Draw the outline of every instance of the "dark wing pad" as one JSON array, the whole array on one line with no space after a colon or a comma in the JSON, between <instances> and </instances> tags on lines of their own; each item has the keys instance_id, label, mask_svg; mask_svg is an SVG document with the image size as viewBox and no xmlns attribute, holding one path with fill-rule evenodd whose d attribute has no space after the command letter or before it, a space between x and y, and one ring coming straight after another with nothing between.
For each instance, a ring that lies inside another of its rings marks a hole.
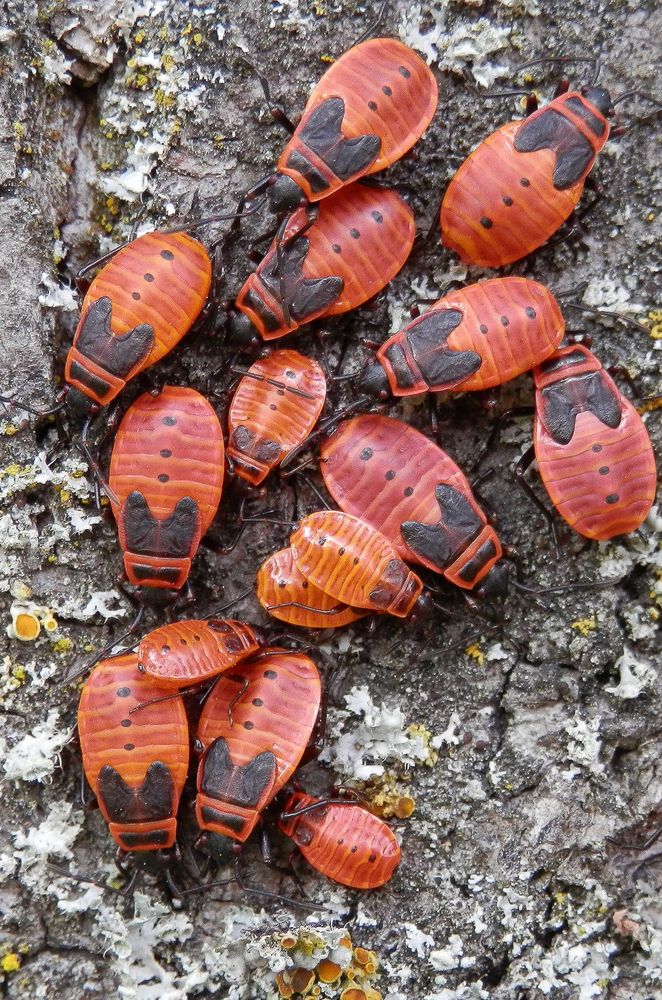
<instances>
[{"instance_id":1,"label":"dark wing pad","mask_svg":"<svg viewBox=\"0 0 662 1000\"><path fill-rule=\"evenodd\" d=\"M114 335L111 328L112 303L110 297L104 296L93 302L85 312L75 346L81 353L106 371L120 378L125 376L134 368L136 364L147 357L154 343L154 331L150 324L140 324L122 335Z\"/></svg>"},{"instance_id":2,"label":"dark wing pad","mask_svg":"<svg viewBox=\"0 0 662 1000\"><path fill-rule=\"evenodd\" d=\"M562 190L572 186L579 181L595 154L593 147L574 124L553 109L544 109L541 114L525 121L517 132L514 144L516 151L524 153L548 148L556 153L556 163L552 178L553 184L557 189Z\"/></svg>"},{"instance_id":3,"label":"dark wing pad","mask_svg":"<svg viewBox=\"0 0 662 1000\"><path fill-rule=\"evenodd\" d=\"M279 250L265 266L260 273L261 280L278 301L286 303L291 315L300 322L330 305L344 289L344 280L338 276L332 276L317 278L304 278L302 269L310 244L306 236L299 236L281 245Z\"/></svg>"},{"instance_id":4,"label":"dark wing pad","mask_svg":"<svg viewBox=\"0 0 662 1000\"><path fill-rule=\"evenodd\" d=\"M593 372L580 376L572 377L553 384L542 391L542 410L541 417L547 430L555 442L563 445L568 444L573 437L577 415L584 411L591 411L601 423L612 428L618 427L622 417L622 407L619 391L609 383L602 372Z\"/></svg>"},{"instance_id":5,"label":"dark wing pad","mask_svg":"<svg viewBox=\"0 0 662 1000\"><path fill-rule=\"evenodd\" d=\"M256 808L265 791L274 784L276 776L276 758L272 751L263 751L243 766L235 765L232 761L227 743L224 738L218 738L211 745L205 755L201 783L201 790L205 795L245 808Z\"/></svg>"},{"instance_id":6,"label":"dark wing pad","mask_svg":"<svg viewBox=\"0 0 662 1000\"><path fill-rule=\"evenodd\" d=\"M430 387L437 385L452 385L460 382L478 370L483 362L481 356L473 351L464 351L448 349L443 346L451 332L459 325L463 318L463 312L455 309L445 309L428 313L406 333L406 337L413 356L426 383Z\"/></svg>"},{"instance_id":7,"label":"dark wing pad","mask_svg":"<svg viewBox=\"0 0 662 1000\"><path fill-rule=\"evenodd\" d=\"M299 133L302 142L323 160L339 179L344 180L364 170L376 159L381 147L381 139L373 134L367 134L351 139L344 138L341 131L345 108L344 100L339 97L331 97L322 102L316 107Z\"/></svg>"},{"instance_id":8,"label":"dark wing pad","mask_svg":"<svg viewBox=\"0 0 662 1000\"><path fill-rule=\"evenodd\" d=\"M98 796L103 802L111 822L120 823L133 823L157 821L169 818L172 814L175 795L172 777L167 766L158 760L149 766L142 784L136 788L129 787L116 769L108 765L104 766L99 773L97 784Z\"/></svg>"},{"instance_id":9,"label":"dark wing pad","mask_svg":"<svg viewBox=\"0 0 662 1000\"><path fill-rule=\"evenodd\" d=\"M431 525L414 521L404 522L401 526L401 534L409 548L420 556L433 563L442 569L451 564L482 529L483 523L465 496L461 492L447 484L437 484L435 496L440 508L441 518L437 524Z\"/></svg>"},{"instance_id":10,"label":"dark wing pad","mask_svg":"<svg viewBox=\"0 0 662 1000\"><path fill-rule=\"evenodd\" d=\"M190 556L195 536L198 530L200 518L197 504L192 498L186 497L180 500L170 515L161 520L154 517L143 494L135 490L128 497L123 507L122 514L127 550L136 554L178 558Z\"/></svg>"}]
</instances>

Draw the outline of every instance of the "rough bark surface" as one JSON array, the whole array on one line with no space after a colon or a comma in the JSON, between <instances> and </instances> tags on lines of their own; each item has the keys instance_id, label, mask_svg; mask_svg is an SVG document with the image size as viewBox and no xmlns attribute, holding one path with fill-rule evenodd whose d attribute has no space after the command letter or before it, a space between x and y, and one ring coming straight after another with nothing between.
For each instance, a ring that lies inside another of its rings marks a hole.
<instances>
[{"instance_id":1,"label":"rough bark surface","mask_svg":"<svg viewBox=\"0 0 662 1000\"><path fill-rule=\"evenodd\" d=\"M335 669L326 755L335 772L315 763L301 777L310 789L384 770L373 780L416 798L414 816L395 823L403 848L403 863L387 888L361 896L333 886L300 865L307 898L327 908L311 914L227 887L173 903L150 875L132 901L58 876L46 863L102 878L113 870L113 846L103 819L79 805L80 759L73 739L78 691L61 683L65 673L117 633L132 613L114 584L120 565L114 525L97 515L82 463L71 448L48 468L43 457L56 440L53 424L7 409L0 416L0 608L5 626L21 602L43 618L51 608L59 628L27 644L2 634L0 659L3 771L0 847L3 995L18 1000L96 996L135 998L278 997L275 973L333 950L342 927L381 960L372 987L391 1000L662 998L662 916L657 889L661 869L652 838L662 823L659 694L660 560L654 514L639 535L600 546L569 537L557 563L544 521L514 485L511 468L531 440L528 418L510 425L485 464L495 472L480 490L497 515L502 538L518 550L531 587L618 580L606 588L508 597L500 629L469 613L455 592L438 598L454 611L417 632L384 620L371 635L361 623L324 643L320 661ZM0 390L40 408L52 401L78 315L70 288L79 267L128 237L134 221L144 225L232 210L242 191L271 170L283 143L249 62L268 77L274 97L295 115L330 60L348 48L375 18L370 4L292 0L225 3L164 0L4 1L0 23ZM439 197L457 165L482 136L518 113L513 99L484 100L480 91L508 89L514 67L540 54L601 56L603 84L615 95L634 89L660 97L654 62L662 21L653 1L588 0L582 5L531 0L391 1L380 30L416 46L432 64L442 92L438 113L416 153L393 168L389 178L407 192L423 235L435 219ZM652 335L568 309L569 326L595 333L595 349L606 364L626 365L644 397L659 391L660 314L653 311L659 268L659 138L652 120L608 145L595 171L607 192L588 219L584 239L560 243L509 269L563 290L588 281L583 301L648 322ZM359 338L381 339L399 327L414 300L436 295L451 279L477 278L440 247L435 229L375 307L287 341L334 363L347 337L346 372L358 368L367 355ZM252 525L230 556L201 549L192 577L201 613L245 590L263 557L284 543L286 527ZM227 386L226 352L220 331L186 343L155 370L156 377L206 390ZM460 463L472 464L489 432L491 417L474 398L440 400L439 440ZM262 219L227 247L221 295L232 298L250 268L242 251ZM240 861L249 883L301 898L293 881L263 867L255 846ZM297 498L276 476L258 504L291 518ZM530 379L525 376L504 390L499 407L531 402ZM229 500L213 538L226 543L237 527ZM426 427L428 409L407 404L389 410ZM256 603L246 599L232 613L262 622ZM555 85L551 67L534 78L546 97ZM353 390L345 383L332 394L336 409L350 401ZM298 509L314 510L316 498L301 484ZM653 408L647 426L659 449L661 420ZM277 935L290 929L299 943L288 952ZM290 848L276 836L277 855L283 864ZM342 987L330 984L319 995L338 997Z\"/></svg>"}]
</instances>

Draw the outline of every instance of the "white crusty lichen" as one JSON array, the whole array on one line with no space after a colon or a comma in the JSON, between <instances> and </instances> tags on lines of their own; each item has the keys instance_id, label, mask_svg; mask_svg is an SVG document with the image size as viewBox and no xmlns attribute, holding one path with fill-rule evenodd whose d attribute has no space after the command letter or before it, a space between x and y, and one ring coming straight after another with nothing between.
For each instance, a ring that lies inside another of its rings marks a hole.
<instances>
[{"instance_id":1,"label":"white crusty lichen","mask_svg":"<svg viewBox=\"0 0 662 1000\"><path fill-rule=\"evenodd\" d=\"M407 767L430 761L431 752L428 742L416 728L408 727L403 712L398 708L389 708L383 703L379 708L373 701L367 687L355 687L344 697L347 710L334 710L330 713L334 727L343 730L339 736L331 739L320 755L320 760L328 763L346 779L364 780L384 774L388 765L397 764ZM358 716L360 721L356 722L351 719Z\"/></svg>"},{"instance_id":2,"label":"white crusty lichen","mask_svg":"<svg viewBox=\"0 0 662 1000\"><path fill-rule=\"evenodd\" d=\"M83 814L75 809L70 802L59 800L51 804L48 814L41 822L25 831L18 831L13 834L13 850L11 854L0 856L0 869L6 871L11 863L18 867L18 878L31 892L39 895L52 894L60 897L67 891L57 886L59 882L48 863L53 858L60 863L73 858L73 845L82 829L83 821Z\"/></svg>"},{"instance_id":3,"label":"white crusty lichen","mask_svg":"<svg viewBox=\"0 0 662 1000\"><path fill-rule=\"evenodd\" d=\"M605 690L616 697L625 700L637 698L645 689L653 687L657 678L657 671L646 661L636 656L625 646L622 656L616 661L615 666L619 671L620 675L619 684L612 686L607 686Z\"/></svg>"},{"instance_id":4,"label":"white crusty lichen","mask_svg":"<svg viewBox=\"0 0 662 1000\"><path fill-rule=\"evenodd\" d=\"M404 42L420 52L429 63L435 62L440 68L460 73L469 67L476 82L483 87L489 87L498 79L509 75L511 71L508 66L494 62L491 58L495 53L504 50L511 42L511 27L501 27L482 17L476 21L461 23L451 31L448 30L447 17L449 5L447 0L426 6L424 10L434 17L434 24L429 30L421 31L420 25L427 22L422 4L416 4L401 16L400 37Z\"/></svg>"},{"instance_id":5,"label":"white crusty lichen","mask_svg":"<svg viewBox=\"0 0 662 1000\"><path fill-rule=\"evenodd\" d=\"M61 726L58 709L51 709L46 719L33 727L31 731L9 749L4 738L0 737L0 750L5 781L38 781L43 782L49 779L56 767L60 766L60 752L72 735Z\"/></svg>"}]
</instances>

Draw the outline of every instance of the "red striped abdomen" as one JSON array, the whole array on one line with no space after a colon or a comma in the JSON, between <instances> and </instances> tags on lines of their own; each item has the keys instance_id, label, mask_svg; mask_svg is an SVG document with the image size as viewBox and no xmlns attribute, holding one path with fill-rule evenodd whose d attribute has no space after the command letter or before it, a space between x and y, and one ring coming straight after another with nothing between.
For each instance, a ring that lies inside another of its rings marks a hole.
<instances>
[{"instance_id":1,"label":"red striped abdomen","mask_svg":"<svg viewBox=\"0 0 662 1000\"><path fill-rule=\"evenodd\" d=\"M551 181L557 157L552 149L545 148L529 153L518 153L514 146L515 137L522 124L520 119L503 126L483 141L462 164L452 179L443 200L440 215L443 244L458 254L463 262L488 267L499 267L526 256L547 240L562 224L576 207L584 187L584 179L564 190L556 189Z\"/></svg>"},{"instance_id":2,"label":"red striped abdomen","mask_svg":"<svg viewBox=\"0 0 662 1000\"><path fill-rule=\"evenodd\" d=\"M317 870L329 878L355 889L377 888L389 881L400 861L401 851L395 835L385 822L356 803L349 802L345 804L329 804L289 820L282 819L278 822L282 831L293 839L308 862ZM315 799L303 793L296 793L289 798L284 812L291 812L315 803Z\"/></svg>"},{"instance_id":3,"label":"red striped abdomen","mask_svg":"<svg viewBox=\"0 0 662 1000\"><path fill-rule=\"evenodd\" d=\"M220 501L224 472L224 449L221 427L213 408L201 395L192 389L168 386L157 396L145 393L127 410L116 435L111 460L109 483L120 504L112 503L121 545L125 554L125 567L132 583L177 589L182 586L199 542L214 518ZM147 575L150 566L157 570L161 564L173 576L159 580L148 575L137 576L132 553L144 556L139 562Z\"/></svg>"},{"instance_id":4,"label":"red striped abdomen","mask_svg":"<svg viewBox=\"0 0 662 1000\"><path fill-rule=\"evenodd\" d=\"M162 697L164 689L137 669L138 658L134 653L103 661L95 668L83 688L78 711L78 728L86 778L98 798L100 808L115 840L122 848L130 850L153 850L172 846L175 838L177 805L187 776L189 750L188 726L183 701L178 697L147 706L132 714L131 709L152 699ZM140 794L147 778L147 786L152 785L152 793L143 801Z\"/></svg>"},{"instance_id":5,"label":"red striped abdomen","mask_svg":"<svg viewBox=\"0 0 662 1000\"><path fill-rule=\"evenodd\" d=\"M275 242L254 273L248 278L236 299L236 305L252 322L265 340L278 338L317 318L340 314L362 305L384 288L403 266L412 249L415 233L414 213L394 190L367 187L353 184L320 203L318 220L304 234L285 244L284 251L289 270L282 284L274 270L277 258ZM335 278L334 294L319 307L304 282L319 281ZM301 211L292 216L292 230L299 228L306 215ZM287 304L290 316L288 320L283 311L283 299Z\"/></svg>"},{"instance_id":6,"label":"red striped abdomen","mask_svg":"<svg viewBox=\"0 0 662 1000\"><path fill-rule=\"evenodd\" d=\"M648 434L641 418L629 401L622 397L622 420L617 428L606 427L591 411L577 414L574 433L569 443L564 445L554 441L537 415L534 424L534 446L539 472L554 506L573 529L589 539L604 540L636 530L645 519L655 498L656 486L655 458Z\"/></svg>"},{"instance_id":7,"label":"red striped abdomen","mask_svg":"<svg viewBox=\"0 0 662 1000\"><path fill-rule=\"evenodd\" d=\"M293 178L302 189L310 202L325 198L344 184L383 169L401 158L418 140L432 119L438 102L438 90L435 78L420 56L397 39L378 38L364 41L344 53L327 71L312 92L296 130L278 160L277 171ZM355 140L361 137L372 137L372 153L354 164L350 149L337 163L334 155L344 140ZM334 99L343 101L340 120L316 121L310 140L305 136L312 117L319 119L320 105Z\"/></svg>"},{"instance_id":8,"label":"red striped abdomen","mask_svg":"<svg viewBox=\"0 0 662 1000\"><path fill-rule=\"evenodd\" d=\"M228 413L228 455L234 464L237 474L254 485L258 484L296 447L304 441L314 426L323 408L326 395L326 380L322 369L315 361L296 352L277 351L253 364L249 370L250 374L242 379L233 397Z\"/></svg>"},{"instance_id":9,"label":"red striped abdomen","mask_svg":"<svg viewBox=\"0 0 662 1000\"><path fill-rule=\"evenodd\" d=\"M260 812L294 772L307 746L318 715L321 696L321 683L315 663L305 655L284 650L271 650L239 664L231 673L220 678L206 702L199 722L197 736L204 749L198 770L198 796L196 802L196 816L200 827L245 842L258 820Z\"/></svg>"}]
</instances>

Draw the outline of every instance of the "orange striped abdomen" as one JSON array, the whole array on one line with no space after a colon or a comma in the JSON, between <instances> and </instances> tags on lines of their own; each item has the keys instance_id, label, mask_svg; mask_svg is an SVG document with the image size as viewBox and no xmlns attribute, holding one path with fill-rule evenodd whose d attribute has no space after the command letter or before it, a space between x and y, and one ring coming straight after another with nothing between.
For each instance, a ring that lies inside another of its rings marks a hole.
<instances>
[{"instance_id":1,"label":"orange striped abdomen","mask_svg":"<svg viewBox=\"0 0 662 1000\"><path fill-rule=\"evenodd\" d=\"M547 240L562 224L576 207L584 187L584 179L565 190L556 189L551 181L557 157L552 149L545 148L529 153L517 153L514 144L516 135L522 124L521 120L507 123L483 141L462 164L452 179L443 199L440 216L443 244L458 254L463 262L488 267L499 267L526 256Z\"/></svg>"},{"instance_id":2,"label":"orange striped abdomen","mask_svg":"<svg viewBox=\"0 0 662 1000\"><path fill-rule=\"evenodd\" d=\"M257 269L247 280L236 299L237 308L248 317L265 340L278 338L317 318L340 314L362 305L384 288L403 266L412 249L415 233L415 225L411 209L395 191L353 184L320 203L318 220L304 234L283 243L283 281L276 272L277 256L274 243ZM291 230L296 231L302 224L306 214L301 210L292 216ZM290 318L283 312L284 301Z\"/></svg>"},{"instance_id":3,"label":"orange striped abdomen","mask_svg":"<svg viewBox=\"0 0 662 1000\"><path fill-rule=\"evenodd\" d=\"M183 585L200 540L213 520L220 501L224 471L224 451L221 427L213 408L201 395L192 389L167 386L158 396L145 393L127 410L116 435L111 460L109 483L120 503L113 503L113 512L117 521L120 543L125 554L125 567L131 583L177 589Z\"/></svg>"},{"instance_id":4,"label":"orange striped abdomen","mask_svg":"<svg viewBox=\"0 0 662 1000\"><path fill-rule=\"evenodd\" d=\"M382 345L375 356L385 371L391 393L395 396L405 396L427 391L476 391L502 384L531 369L553 353L563 337L564 321L553 294L537 282L522 277L504 277L475 284L446 295L428 311Z\"/></svg>"},{"instance_id":5,"label":"orange striped abdomen","mask_svg":"<svg viewBox=\"0 0 662 1000\"><path fill-rule=\"evenodd\" d=\"M326 381L321 367L313 360L293 351L275 351L266 358L258 360L249 370L250 374L242 379L235 393L228 412L228 454L238 475L257 486L293 449L303 442L313 428L323 408L326 395Z\"/></svg>"},{"instance_id":6,"label":"orange striped abdomen","mask_svg":"<svg viewBox=\"0 0 662 1000\"><path fill-rule=\"evenodd\" d=\"M327 804L290 820L282 819L278 823L282 831L293 839L308 862L317 870L334 881L356 889L370 889L379 887L389 881L399 863L401 854L399 845L393 832L381 818L375 816L359 805L350 801L346 804ZM288 813L313 805L317 800L303 793L295 793L289 799L284 811Z\"/></svg>"},{"instance_id":7,"label":"orange striped abdomen","mask_svg":"<svg viewBox=\"0 0 662 1000\"><path fill-rule=\"evenodd\" d=\"M148 851L172 846L175 838L177 806L187 776L189 749L188 726L183 701L178 697L147 706L132 714L130 709L163 695L163 688L139 672L135 653L100 662L92 672L82 691L78 712L78 728L86 777L98 799L100 808L115 840L125 850Z\"/></svg>"},{"instance_id":8,"label":"orange striped abdomen","mask_svg":"<svg viewBox=\"0 0 662 1000\"><path fill-rule=\"evenodd\" d=\"M201 683L233 667L243 659L253 655L260 649L261 641L251 626L240 621L207 619L173 622L152 631L139 642L138 651L138 667L162 686L177 688Z\"/></svg>"},{"instance_id":9,"label":"orange striped abdomen","mask_svg":"<svg viewBox=\"0 0 662 1000\"><path fill-rule=\"evenodd\" d=\"M406 617L410 615L423 591L423 583L398 557L390 542L367 522L343 512L330 510L313 513L304 518L290 539L294 559L301 574L317 587L346 605Z\"/></svg>"},{"instance_id":10,"label":"orange striped abdomen","mask_svg":"<svg viewBox=\"0 0 662 1000\"><path fill-rule=\"evenodd\" d=\"M315 663L303 654L274 649L241 663L231 673L220 678L206 702L199 723L197 736L204 749L198 770L198 794L196 802L196 814L199 826L244 842L252 831L261 811L292 775L306 749L318 715L321 697L321 683Z\"/></svg>"},{"instance_id":11,"label":"orange striped abdomen","mask_svg":"<svg viewBox=\"0 0 662 1000\"><path fill-rule=\"evenodd\" d=\"M290 176L302 189L308 201L317 201L358 177L381 170L401 158L418 140L432 119L437 105L438 91L434 76L420 57L400 41L389 37L365 40L350 49L331 65L312 92L296 130L278 160L277 172Z\"/></svg>"},{"instance_id":12,"label":"orange striped abdomen","mask_svg":"<svg viewBox=\"0 0 662 1000\"><path fill-rule=\"evenodd\" d=\"M102 405L111 401L130 379L162 358L183 338L198 317L208 297L212 270L209 255L201 243L185 233L163 233L156 231L136 239L121 249L101 270L88 289L81 308L81 317L65 367L65 380Z\"/></svg>"},{"instance_id":13,"label":"orange striped abdomen","mask_svg":"<svg viewBox=\"0 0 662 1000\"><path fill-rule=\"evenodd\" d=\"M656 486L655 458L648 434L641 418L629 401L622 397L622 418L617 428L607 427L591 412L578 413L574 433L568 444L559 444L550 436L538 415L534 424L534 447L540 475L554 505L561 515L575 531L591 539L604 540L636 530L645 519L655 498Z\"/></svg>"},{"instance_id":14,"label":"orange striped abdomen","mask_svg":"<svg viewBox=\"0 0 662 1000\"><path fill-rule=\"evenodd\" d=\"M366 612L350 608L313 585L299 572L293 557L292 549L288 547L273 554L262 563L257 575L257 598L270 615L289 624L312 629L334 628L348 624L365 616Z\"/></svg>"}]
</instances>

